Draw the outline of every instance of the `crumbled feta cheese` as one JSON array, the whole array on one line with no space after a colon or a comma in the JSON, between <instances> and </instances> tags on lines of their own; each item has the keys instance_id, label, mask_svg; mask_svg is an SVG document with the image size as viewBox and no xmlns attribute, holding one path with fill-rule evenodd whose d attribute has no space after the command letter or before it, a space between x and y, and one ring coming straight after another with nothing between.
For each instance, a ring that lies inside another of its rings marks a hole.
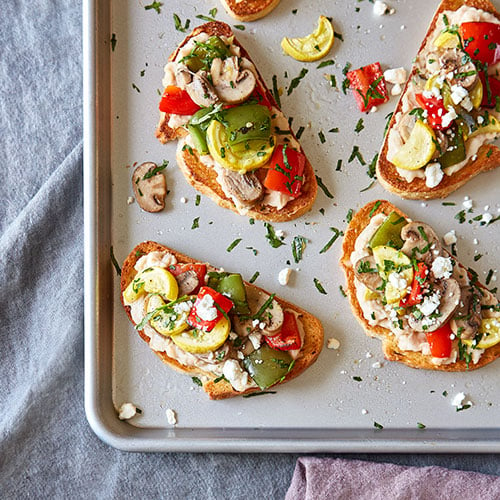
<instances>
[{"instance_id":1,"label":"crumbled feta cheese","mask_svg":"<svg viewBox=\"0 0 500 500\"><path fill-rule=\"evenodd\" d=\"M443 128L447 128L451 123L453 120L457 118L457 114L452 106L448 106L447 108L448 112L442 116L442 124Z\"/></svg>"},{"instance_id":2,"label":"crumbled feta cheese","mask_svg":"<svg viewBox=\"0 0 500 500\"><path fill-rule=\"evenodd\" d=\"M340 345L340 343L337 338L331 337L330 337L327 342L327 348L330 349L336 350L339 349Z\"/></svg>"},{"instance_id":3,"label":"crumbled feta cheese","mask_svg":"<svg viewBox=\"0 0 500 500\"><path fill-rule=\"evenodd\" d=\"M362 409L361 412L364 416L365 415L369 413L368 412L366 409Z\"/></svg>"},{"instance_id":4,"label":"crumbled feta cheese","mask_svg":"<svg viewBox=\"0 0 500 500\"><path fill-rule=\"evenodd\" d=\"M440 294L437 292L429 296L425 296L422 302L416 306L424 316L429 316L436 311L440 304Z\"/></svg>"},{"instance_id":5,"label":"crumbled feta cheese","mask_svg":"<svg viewBox=\"0 0 500 500\"><path fill-rule=\"evenodd\" d=\"M450 96L454 104L457 105L466 97L468 97L469 94L467 90L463 87L459 85L452 85L451 88L451 92Z\"/></svg>"},{"instance_id":6,"label":"crumbled feta cheese","mask_svg":"<svg viewBox=\"0 0 500 500\"><path fill-rule=\"evenodd\" d=\"M432 188L436 187L440 183L443 178L443 172L439 163L431 163L425 168L426 184L427 187Z\"/></svg>"},{"instance_id":7,"label":"crumbled feta cheese","mask_svg":"<svg viewBox=\"0 0 500 500\"><path fill-rule=\"evenodd\" d=\"M479 125L481 125L484 121L484 117L480 115L479 115L476 120Z\"/></svg>"},{"instance_id":8,"label":"crumbled feta cheese","mask_svg":"<svg viewBox=\"0 0 500 500\"><path fill-rule=\"evenodd\" d=\"M137 410L136 406L131 403L124 403L120 406L119 411L119 413L118 418L121 420L125 420L130 419L136 415L137 411Z\"/></svg>"},{"instance_id":9,"label":"crumbled feta cheese","mask_svg":"<svg viewBox=\"0 0 500 500\"><path fill-rule=\"evenodd\" d=\"M408 285L407 280L400 274L396 272L394 272L389 275L388 279L392 286L397 289L400 290L406 289Z\"/></svg>"},{"instance_id":10,"label":"crumbled feta cheese","mask_svg":"<svg viewBox=\"0 0 500 500\"><path fill-rule=\"evenodd\" d=\"M279 272L278 277L279 284L283 286L287 285L292 271L290 268L284 268Z\"/></svg>"},{"instance_id":11,"label":"crumbled feta cheese","mask_svg":"<svg viewBox=\"0 0 500 500\"><path fill-rule=\"evenodd\" d=\"M254 319L252 322L252 326L253 328L257 327L260 322L258 319Z\"/></svg>"},{"instance_id":12,"label":"crumbled feta cheese","mask_svg":"<svg viewBox=\"0 0 500 500\"><path fill-rule=\"evenodd\" d=\"M373 357L373 355L369 352L368 351L365 355L366 358L369 359Z\"/></svg>"},{"instance_id":13,"label":"crumbled feta cheese","mask_svg":"<svg viewBox=\"0 0 500 500\"><path fill-rule=\"evenodd\" d=\"M183 197L181 197L180 202L185 204L188 201L187 198Z\"/></svg>"},{"instance_id":14,"label":"crumbled feta cheese","mask_svg":"<svg viewBox=\"0 0 500 500\"><path fill-rule=\"evenodd\" d=\"M445 257L439 256L432 262L431 270L433 274L436 279L447 279L451 276L453 269L453 265L450 257Z\"/></svg>"},{"instance_id":15,"label":"crumbled feta cheese","mask_svg":"<svg viewBox=\"0 0 500 500\"><path fill-rule=\"evenodd\" d=\"M285 236L285 232L282 230L280 229L275 231L275 235L279 238L283 238Z\"/></svg>"},{"instance_id":16,"label":"crumbled feta cheese","mask_svg":"<svg viewBox=\"0 0 500 500\"><path fill-rule=\"evenodd\" d=\"M443 241L445 244L446 245L451 245L456 243L457 241L455 230L450 230L450 231L446 233L443 237Z\"/></svg>"},{"instance_id":17,"label":"crumbled feta cheese","mask_svg":"<svg viewBox=\"0 0 500 500\"><path fill-rule=\"evenodd\" d=\"M473 244L476 245L480 244L479 243L478 239L476 238L473 239Z\"/></svg>"},{"instance_id":18,"label":"crumbled feta cheese","mask_svg":"<svg viewBox=\"0 0 500 500\"><path fill-rule=\"evenodd\" d=\"M259 325L259 329L263 330L264 329L266 328L266 323L264 322L260 322Z\"/></svg>"},{"instance_id":19,"label":"crumbled feta cheese","mask_svg":"<svg viewBox=\"0 0 500 500\"><path fill-rule=\"evenodd\" d=\"M376 363L375 361L372 365L372 368L376 368L377 369L382 367L382 365L378 360Z\"/></svg>"},{"instance_id":20,"label":"crumbled feta cheese","mask_svg":"<svg viewBox=\"0 0 500 500\"><path fill-rule=\"evenodd\" d=\"M469 95L462 100L461 105L465 110L470 112L473 108L474 107Z\"/></svg>"},{"instance_id":21,"label":"crumbled feta cheese","mask_svg":"<svg viewBox=\"0 0 500 500\"><path fill-rule=\"evenodd\" d=\"M127 199L127 204L130 205L134 203L135 199L131 196L130 195Z\"/></svg>"},{"instance_id":22,"label":"crumbled feta cheese","mask_svg":"<svg viewBox=\"0 0 500 500\"><path fill-rule=\"evenodd\" d=\"M391 90L391 95L396 96L396 95L400 95L402 91L402 88L400 84L395 84Z\"/></svg>"},{"instance_id":23,"label":"crumbled feta cheese","mask_svg":"<svg viewBox=\"0 0 500 500\"><path fill-rule=\"evenodd\" d=\"M389 6L384 2L380 0L376 0L374 3L373 10L374 14L378 16L382 16L389 12Z\"/></svg>"},{"instance_id":24,"label":"crumbled feta cheese","mask_svg":"<svg viewBox=\"0 0 500 500\"><path fill-rule=\"evenodd\" d=\"M193 303L189 300L185 300L175 304L173 308L175 312L179 314L186 313L190 311Z\"/></svg>"},{"instance_id":25,"label":"crumbled feta cheese","mask_svg":"<svg viewBox=\"0 0 500 500\"><path fill-rule=\"evenodd\" d=\"M469 199L466 199L463 203L463 207L467 209L471 209L473 206L473 201Z\"/></svg>"},{"instance_id":26,"label":"crumbled feta cheese","mask_svg":"<svg viewBox=\"0 0 500 500\"><path fill-rule=\"evenodd\" d=\"M201 300L197 302L196 307L196 313L199 318L204 321L211 321L216 319L218 314L217 308L215 306L213 297L206 293Z\"/></svg>"},{"instance_id":27,"label":"crumbled feta cheese","mask_svg":"<svg viewBox=\"0 0 500 500\"><path fill-rule=\"evenodd\" d=\"M256 350L260 348L262 341L262 335L259 333L251 333L248 337L248 338L252 344L253 348Z\"/></svg>"},{"instance_id":28,"label":"crumbled feta cheese","mask_svg":"<svg viewBox=\"0 0 500 500\"><path fill-rule=\"evenodd\" d=\"M463 402L465 398L465 394L462 392L458 393L452 398L451 405L457 407L461 407Z\"/></svg>"},{"instance_id":29,"label":"crumbled feta cheese","mask_svg":"<svg viewBox=\"0 0 500 500\"><path fill-rule=\"evenodd\" d=\"M236 391L241 392L247 388L248 384L248 374L245 370L244 372L237 360L233 359L227 359L223 366L223 373L226 379L230 382L232 386Z\"/></svg>"},{"instance_id":30,"label":"crumbled feta cheese","mask_svg":"<svg viewBox=\"0 0 500 500\"><path fill-rule=\"evenodd\" d=\"M167 409L166 412L167 420L170 425L176 425L177 423L177 419L175 411L171 409Z\"/></svg>"},{"instance_id":31,"label":"crumbled feta cheese","mask_svg":"<svg viewBox=\"0 0 500 500\"><path fill-rule=\"evenodd\" d=\"M492 214L491 214L487 212L482 215L481 223L482 222L488 224L493 218Z\"/></svg>"},{"instance_id":32,"label":"crumbled feta cheese","mask_svg":"<svg viewBox=\"0 0 500 500\"><path fill-rule=\"evenodd\" d=\"M378 109L377 106L373 106L370 111L370 113L374 113L377 112Z\"/></svg>"},{"instance_id":33,"label":"crumbled feta cheese","mask_svg":"<svg viewBox=\"0 0 500 500\"><path fill-rule=\"evenodd\" d=\"M407 71L402 67L391 69L384 71L384 77L386 81L392 84L400 84L400 85L404 84L407 78Z\"/></svg>"}]
</instances>

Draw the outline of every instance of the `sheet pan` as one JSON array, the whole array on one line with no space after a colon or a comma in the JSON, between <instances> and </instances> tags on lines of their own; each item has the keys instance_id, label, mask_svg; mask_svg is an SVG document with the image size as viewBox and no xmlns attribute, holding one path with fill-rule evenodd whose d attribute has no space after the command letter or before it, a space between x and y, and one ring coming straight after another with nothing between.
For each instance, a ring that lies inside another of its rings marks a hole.
<instances>
[{"instance_id":1,"label":"sheet pan","mask_svg":"<svg viewBox=\"0 0 500 500\"><path fill-rule=\"evenodd\" d=\"M457 206L443 206L441 201L401 201L376 185L361 193L371 182L359 160L348 161L356 145L368 164L380 147L386 116L395 108L396 98L366 116L358 112L353 97L340 91L346 62L354 68L379 60L384 68L410 66L438 2L388 1L396 13L382 17L375 16L372 2L284 0L272 14L235 32L259 67L269 87L274 74L283 89L282 108L293 120L293 128L305 127L301 142L317 173L334 196L331 200L320 189L313 211L297 220L273 226L284 231L286 245L274 250L266 241L264 225L222 209L205 197L196 207L196 193L184 180L175 163L175 144L161 145L154 137L163 67L171 51L186 36L174 28L173 14L191 21L191 27L204 22L196 17L217 8L216 19L235 25L215 0L164 1L159 14L141 1L84 1L85 239L85 405L89 423L98 436L113 447L133 451L386 452L496 452L500 451L498 361L478 371L456 374L417 371L383 360L379 341L366 338L338 287L345 282L339 266L340 239L325 254L318 253L332 235L331 228L345 229L346 213L376 198L390 199L413 218L430 222L440 235L455 228L458 238L458 257L482 277L497 266L498 227L461 223L454 217L466 196L473 200L477 215L488 205L495 213L500 206L497 188L500 170L481 175L448 198ZM120 262L139 241L156 240L196 258L242 273L247 280L257 271L261 272L257 284L303 306L321 319L325 329L325 347L316 364L297 379L277 389L277 394L213 402L189 378L165 367L138 336L120 306L119 281L110 259L110 247ZM312 31L320 14L330 16L343 41L337 38L329 58L336 60L334 65L317 70L317 63L300 63L282 54L279 43L283 35L298 36ZM133 195L130 181L134 163L170 161L166 174L169 191L166 208L161 214L148 214L126 201ZM288 287L278 285L278 272L292 261L291 240L298 234L309 239L302 261L296 265ZM134 402L143 413L126 422L118 420L116 410L124 402ZM457 392L465 392L473 407L459 413L450 403ZM289 97L285 93L289 85L305 66L309 72ZM338 351L325 348L328 337L336 337L342 345ZM174 427L167 422L166 409L175 409L178 421ZM312 279L318 277L328 294L318 294ZM225 250L236 237L243 240L231 253ZM335 74L338 89L333 89L325 75ZM354 132L359 119L363 119L363 131ZM191 229L194 218L199 217L199 228ZM323 144L319 132L327 138ZM336 170L340 158L343 166Z\"/></svg>"}]
</instances>

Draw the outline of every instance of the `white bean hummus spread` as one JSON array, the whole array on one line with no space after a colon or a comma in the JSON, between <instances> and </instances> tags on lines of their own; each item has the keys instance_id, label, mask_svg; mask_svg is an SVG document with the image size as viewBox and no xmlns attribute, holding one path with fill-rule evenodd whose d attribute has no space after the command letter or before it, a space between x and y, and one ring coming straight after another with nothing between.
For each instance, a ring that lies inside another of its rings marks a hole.
<instances>
[{"instance_id":1,"label":"white bean hummus spread","mask_svg":"<svg viewBox=\"0 0 500 500\"><path fill-rule=\"evenodd\" d=\"M491 77L497 79L499 72L499 63L489 64L482 62L484 50L496 51L496 43L491 43L488 49L475 49L473 37L464 38L462 27L466 23L476 23L480 30L487 23L500 24L499 20L492 14L469 6L463 6L455 11L444 11L439 16L435 28L428 38L425 45L416 58L406 90L402 97L401 110L394 116L394 126L389 130L387 159L395 165L400 176L410 183L416 178L425 179L427 187L433 188L439 185L445 176L451 176L470 162L476 160L480 147L495 140L500 133L500 108ZM418 121L426 127L415 127Z\"/></svg>"},{"instance_id":2,"label":"white bean hummus spread","mask_svg":"<svg viewBox=\"0 0 500 500\"><path fill-rule=\"evenodd\" d=\"M199 377L203 381L211 379L228 381L235 391L242 392L250 388L260 387L264 390L266 383L277 383L265 372L267 363L278 363L280 370L276 376L283 377L293 367L294 361L299 357L304 340L304 330L299 314L289 308L284 308L271 296L255 288L244 284L239 274L230 274L202 264L180 264L174 255L166 251L154 251L140 257L135 264L136 276L123 293L124 306L130 306L130 315L136 327L148 337L150 348L166 355L186 367L196 367L207 374ZM281 337L286 328L288 333L290 324L295 325L296 337L293 342ZM229 301L228 312L218 313L224 307L223 300ZM167 286L160 290L158 283L166 279ZM172 288L179 291L172 296Z\"/></svg>"},{"instance_id":3,"label":"white bean hummus spread","mask_svg":"<svg viewBox=\"0 0 500 500\"><path fill-rule=\"evenodd\" d=\"M452 364L461 359L476 365L484 351L482 347L491 332L494 337L500 328L500 308L495 296L477 283L477 275L461 265L444 249L432 228L425 223L402 218L393 212L388 216L382 213L373 216L369 223L356 239L355 246L350 258L355 274L356 297L366 320L371 326L379 326L387 329L396 337L398 348L404 351L420 352L430 357L434 365ZM390 238L389 244L379 244L385 238Z\"/></svg>"},{"instance_id":4,"label":"white bean hummus spread","mask_svg":"<svg viewBox=\"0 0 500 500\"><path fill-rule=\"evenodd\" d=\"M217 36L228 52L205 63L205 68L192 70L189 63L197 47L210 45L215 37L210 37L207 33L203 32L189 39L187 43L180 47L174 60L167 63L164 69L163 87L167 88L173 86L188 92L192 100L204 110L208 110L207 117L224 122L220 113L232 107L244 109L247 104L256 103L268 108L270 117L268 138L271 146L266 151L282 147L295 150L303 155L300 145L292 133L287 119L279 109L269 103L266 96L265 85L252 62L248 58L241 56L241 48L234 42L234 37ZM182 136L178 142L178 161L184 161L180 152L197 150L199 162L217 173L217 182L226 196L233 201L238 212L244 214L256 205L272 207L280 210L299 195L301 187L307 180L303 172L296 175L293 164L290 172L286 171L292 161L284 161L283 173L288 176L288 189L278 189L268 187L263 179L264 175L255 175L257 170L268 167L269 159L262 151L256 153L266 161L258 166L244 167L235 160L234 165L227 165L232 161L226 147L218 148L227 151L214 155L215 147L210 147L210 135L206 130L210 120L204 120L203 135L207 133L207 146L210 150L202 150L193 138L193 115L170 112L167 125L173 129L184 129L178 135ZM244 146L248 149L255 146L256 141L249 140ZM250 130L257 125L250 121L246 124ZM194 114L195 122L199 119Z\"/></svg>"}]
</instances>

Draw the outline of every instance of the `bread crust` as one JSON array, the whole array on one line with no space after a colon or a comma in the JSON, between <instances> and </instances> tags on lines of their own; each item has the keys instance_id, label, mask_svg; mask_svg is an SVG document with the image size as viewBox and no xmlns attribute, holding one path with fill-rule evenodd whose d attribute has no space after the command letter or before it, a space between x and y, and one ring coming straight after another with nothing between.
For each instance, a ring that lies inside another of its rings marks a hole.
<instances>
[{"instance_id":1,"label":"bread crust","mask_svg":"<svg viewBox=\"0 0 500 500\"><path fill-rule=\"evenodd\" d=\"M281 383L286 382L298 376L307 368L315 362L323 346L323 328L321 323L316 317L299 307L275 295L275 299L279 302L282 307L292 310L301 315L301 320L305 334L304 342L299 356L295 362L292 369ZM214 383L216 375L196 367L183 365L163 352L152 351L165 363L176 370L190 375L208 377L208 380L203 383L203 388L210 398L216 400L253 393L260 392L260 388L250 388L243 392L239 392L233 389L230 383L225 380ZM153 241L144 241L136 246L130 253L125 260L122 267L120 286L120 296L122 304L130 321L135 325L130 312L131 308L123 303L123 292L137 273L134 268L136 262L142 255L156 251L167 251L174 255L179 263L198 263L196 260L172 249ZM149 338L142 330L138 330L139 336L149 345ZM246 286L252 287L266 293L263 289L249 283L245 282Z\"/></svg>"},{"instance_id":2,"label":"bread crust","mask_svg":"<svg viewBox=\"0 0 500 500\"><path fill-rule=\"evenodd\" d=\"M279 4L280 0L221 0L221 2L228 14L240 21L248 22L262 18L268 14Z\"/></svg>"},{"instance_id":3,"label":"bread crust","mask_svg":"<svg viewBox=\"0 0 500 500\"><path fill-rule=\"evenodd\" d=\"M370 222L370 214L373 216L379 213L388 214L393 211L408 219L406 214L386 200L376 200L367 204L354 215L346 231L343 242L340 263L346 278L346 290L350 303L352 311L368 336L380 339L385 358L390 361L398 361L413 368L451 372L460 372L474 370L482 367L500 357L500 343L485 350L477 364L470 363L468 369L466 362L458 359L455 363L444 365L436 365L432 363L430 356L424 355L420 352L402 351L398 347L396 338L390 330L377 325L373 326L365 319L361 306L356 298L355 277L353 266L350 260L351 254L354 250L356 240L360 234ZM484 288L483 284L478 284Z\"/></svg>"},{"instance_id":4,"label":"bread crust","mask_svg":"<svg viewBox=\"0 0 500 500\"><path fill-rule=\"evenodd\" d=\"M191 151L187 149L178 151L176 156L178 165L189 184L202 193L210 198L221 207L229 209L239 214L241 213L238 209L233 200L226 196L216 179L217 175L214 170L206 166L200 161L199 156L195 150ZM245 212L246 216L265 221L280 222L289 221L298 217L309 211L313 206L317 193L317 182L313 168L307 157L304 172L305 181L300 196L288 202L285 207L279 210L275 207L262 204L257 204ZM194 29L171 55L168 61L174 61L180 48L192 38L203 32L211 36L224 36L229 37L234 34L227 24L217 21L204 24ZM187 131L181 127L173 129L168 126L170 115L160 111L160 120L156 130L156 136L162 143L181 138L187 135ZM275 107L280 109L268 87L263 86L266 99ZM234 43L240 47L242 57L251 60L250 56L235 38ZM254 63L260 82L264 81ZM262 174L262 168L255 172ZM292 130L291 135L295 138Z\"/></svg>"},{"instance_id":5,"label":"bread crust","mask_svg":"<svg viewBox=\"0 0 500 500\"><path fill-rule=\"evenodd\" d=\"M443 179L438 186L431 188L427 187L425 179L417 178L409 183L399 175L396 168L387 158L389 131L395 124L395 117L402 108L403 97L407 90L408 84L416 73L416 68L414 67L408 79L399 101L390 121L389 126L379 156L376 168L377 177L382 186L387 190L396 194L405 199L425 199L444 198L454 191L458 189L478 174L497 168L500 164L500 149L496 146L489 144L481 146L474 161L472 159L461 169L450 176L445 174ZM489 0L443 0L439 6L431 22L425 37L419 49L419 54L424 48L429 37L433 31L442 12L448 10L455 11L464 5L477 8L491 13L500 20L500 16L493 5Z\"/></svg>"}]
</instances>

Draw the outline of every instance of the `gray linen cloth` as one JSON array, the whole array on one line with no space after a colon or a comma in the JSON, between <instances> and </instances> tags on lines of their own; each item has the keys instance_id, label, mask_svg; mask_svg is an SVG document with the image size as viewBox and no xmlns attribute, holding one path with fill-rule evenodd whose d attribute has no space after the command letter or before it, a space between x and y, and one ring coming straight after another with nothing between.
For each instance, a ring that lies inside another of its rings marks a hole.
<instances>
[{"instance_id":1,"label":"gray linen cloth","mask_svg":"<svg viewBox=\"0 0 500 500\"><path fill-rule=\"evenodd\" d=\"M2 162L0 185L0 350L0 498L284 498L292 476L297 455L242 455L125 453L108 447L93 434L86 421L83 401L83 274L82 145L82 75L81 2L73 0L2 0L0 18L0 149ZM437 465L500 474L500 456L386 456L363 457L409 465Z\"/></svg>"}]
</instances>

